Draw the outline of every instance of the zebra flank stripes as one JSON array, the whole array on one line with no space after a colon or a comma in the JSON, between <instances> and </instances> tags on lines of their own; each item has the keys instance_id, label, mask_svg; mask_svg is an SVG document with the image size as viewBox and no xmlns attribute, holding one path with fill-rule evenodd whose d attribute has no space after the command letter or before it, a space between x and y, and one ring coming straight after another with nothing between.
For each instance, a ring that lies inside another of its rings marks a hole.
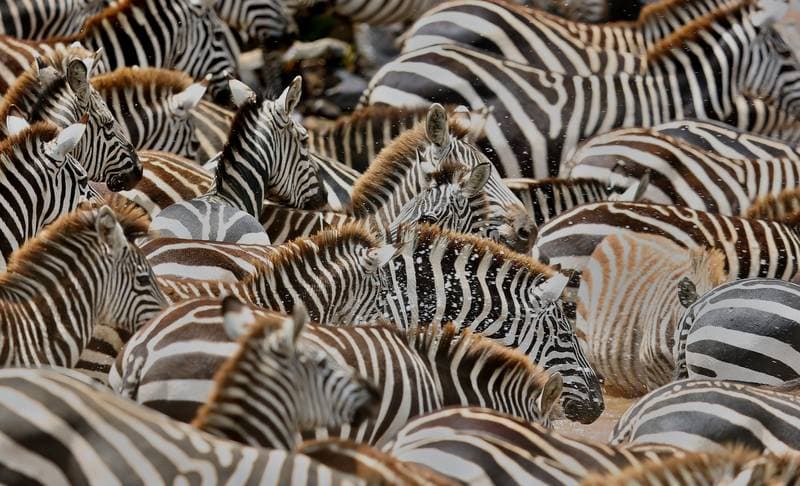
<instances>
[{"instance_id":1,"label":"zebra flank stripes","mask_svg":"<svg viewBox=\"0 0 800 486\"><path fill-rule=\"evenodd\" d=\"M542 225L554 217L570 209L583 204L604 201L608 200L611 193L606 184L597 180L585 178L562 179L558 178L538 179L512 178L502 180L522 202L528 214L533 215L533 220L537 227Z\"/></svg>"}]
</instances>

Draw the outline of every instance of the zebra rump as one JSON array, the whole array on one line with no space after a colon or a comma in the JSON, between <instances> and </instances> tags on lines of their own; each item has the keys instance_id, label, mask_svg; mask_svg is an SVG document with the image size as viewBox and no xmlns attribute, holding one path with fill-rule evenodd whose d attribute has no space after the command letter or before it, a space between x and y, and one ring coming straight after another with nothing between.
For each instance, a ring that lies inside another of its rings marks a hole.
<instances>
[{"instance_id":1,"label":"zebra rump","mask_svg":"<svg viewBox=\"0 0 800 486\"><path fill-rule=\"evenodd\" d=\"M254 217L246 212L225 204L213 202L203 198L199 198L174 204L160 211L159 217L154 219L150 230L157 232L161 236L188 239L196 239L243 244L252 244L269 245L270 241L261 223Z\"/></svg>"},{"instance_id":2,"label":"zebra rump","mask_svg":"<svg viewBox=\"0 0 800 486\"><path fill-rule=\"evenodd\" d=\"M776 279L752 278L724 284L703 295L687 309L679 324L675 346L676 378L714 378L759 384L776 385L800 378L800 285Z\"/></svg>"}]
</instances>

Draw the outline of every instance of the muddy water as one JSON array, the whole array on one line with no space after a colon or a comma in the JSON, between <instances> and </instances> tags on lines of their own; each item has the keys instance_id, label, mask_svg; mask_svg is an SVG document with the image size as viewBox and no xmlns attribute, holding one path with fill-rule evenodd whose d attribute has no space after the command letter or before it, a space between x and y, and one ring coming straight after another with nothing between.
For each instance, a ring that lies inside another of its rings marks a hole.
<instances>
[{"instance_id":1,"label":"muddy water","mask_svg":"<svg viewBox=\"0 0 800 486\"><path fill-rule=\"evenodd\" d=\"M565 420L555 422L554 429L559 432L568 435L580 438L594 440L605 443L607 442L613 428L618 420L624 413L636 400L605 396L605 410L598 420L591 424L585 425Z\"/></svg>"}]
</instances>

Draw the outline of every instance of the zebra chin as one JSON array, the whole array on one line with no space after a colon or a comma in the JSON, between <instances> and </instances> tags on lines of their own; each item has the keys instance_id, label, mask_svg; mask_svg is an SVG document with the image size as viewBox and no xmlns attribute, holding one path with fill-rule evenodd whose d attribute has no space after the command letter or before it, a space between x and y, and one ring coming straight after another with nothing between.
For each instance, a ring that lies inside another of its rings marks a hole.
<instances>
[{"instance_id":1,"label":"zebra chin","mask_svg":"<svg viewBox=\"0 0 800 486\"><path fill-rule=\"evenodd\" d=\"M596 421L601 415L604 410L604 402L602 392L591 393L589 397L580 399L565 397L562 403L562 408L564 416L568 419L583 424L590 424Z\"/></svg>"}]
</instances>

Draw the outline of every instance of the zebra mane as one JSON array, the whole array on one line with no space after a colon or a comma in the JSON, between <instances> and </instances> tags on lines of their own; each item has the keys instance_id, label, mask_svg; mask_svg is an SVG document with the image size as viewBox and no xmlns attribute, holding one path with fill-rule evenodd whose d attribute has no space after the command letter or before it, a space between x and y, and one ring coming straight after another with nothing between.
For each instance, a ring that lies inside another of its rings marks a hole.
<instances>
[{"instance_id":1,"label":"zebra mane","mask_svg":"<svg viewBox=\"0 0 800 486\"><path fill-rule=\"evenodd\" d=\"M472 252L480 255L491 254L498 265L508 262L515 266L524 268L532 273L540 275L544 278L550 278L557 273L554 269L526 255L520 254L510 250L504 246L491 240L474 235L459 233L428 224L422 224L413 226L405 226L398 231L396 245L403 247L403 253L414 253L420 246L437 247L446 247L457 253L461 253L466 245L472 247Z\"/></svg>"},{"instance_id":2,"label":"zebra mane","mask_svg":"<svg viewBox=\"0 0 800 486\"><path fill-rule=\"evenodd\" d=\"M0 141L0 157L5 156L9 158L12 162L24 165L30 165L31 161L27 159L18 160L21 159L14 156L13 152L18 146L22 147L30 139L37 138L44 142L48 142L54 139L58 134L60 130L56 125L50 122L43 121L32 124L26 129L15 135L10 136Z\"/></svg>"},{"instance_id":3,"label":"zebra mane","mask_svg":"<svg viewBox=\"0 0 800 486\"><path fill-rule=\"evenodd\" d=\"M612 26L623 26L628 25L636 27L641 27L651 18L661 16L673 9L684 6L691 6L696 3L696 0L661 0L644 5L640 11L639 16L636 20L630 21L620 21L608 23Z\"/></svg>"},{"instance_id":4,"label":"zebra mane","mask_svg":"<svg viewBox=\"0 0 800 486\"><path fill-rule=\"evenodd\" d=\"M91 78L91 83L96 90L101 91L134 87L142 87L146 89L158 89L160 97L183 91L193 83L193 79L184 72L158 68L138 68L124 67L117 70L96 76Z\"/></svg>"},{"instance_id":5,"label":"zebra mane","mask_svg":"<svg viewBox=\"0 0 800 486\"><path fill-rule=\"evenodd\" d=\"M279 328L286 317L279 313L269 311L262 309L255 310L256 320L237 341L238 348L223 364L214 374L212 390L207 401L199 408L191 424L201 430L214 410L217 404L222 398L224 392L228 385L234 378L239 365L248 355L251 350L260 346L264 338L269 333ZM222 308L220 305L220 313Z\"/></svg>"},{"instance_id":6,"label":"zebra mane","mask_svg":"<svg viewBox=\"0 0 800 486\"><path fill-rule=\"evenodd\" d=\"M700 32L706 31L712 24L729 16L737 13L753 4L755 0L743 0L732 5L726 5L693 20L662 39L652 46L645 54L646 60L650 62L670 53L675 48L683 46L686 42L691 41L697 38Z\"/></svg>"},{"instance_id":7,"label":"zebra mane","mask_svg":"<svg viewBox=\"0 0 800 486\"><path fill-rule=\"evenodd\" d=\"M0 100L0 123L5 124L5 120L12 106L22 107L26 97L32 93L38 93L37 97L42 98L41 92L52 92L48 86L42 86L36 73L36 69L31 64L15 81L9 88L7 92ZM65 48L56 48L52 53L41 58L46 65L51 66L63 74L69 62L75 59L83 59L91 56L91 52L81 47L69 47ZM63 86L66 82L63 75L57 79L64 81L58 85Z\"/></svg>"},{"instance_id":8,"label":"zebra mane","mask_svg":"<svg viewBox=\"0 0 800 486\"><path fill-rule=\"evenodd\" d=\"M759 452L740 445L728 447L722 452L709 453L703 452L686 452L657 461L646 461L641 464L628 466L621 471L612 473L596 473L587 477L582 484L594 486L605 486L635 484L666 484L676 477L686 477L710 479L716 484L725 480L729 481L746 470L752 470L749 484L782 484L792 478L796 480L800 470L800 456L791 453L780 455Z\"/></svg>"},{"instance_id":9,"label":"zebra mane","mask_svg":"<svg viewBox=\"0 0 800 486\"><path fill-rule=\"evenodd\" d=\"M421 123L400 135L380 152L363 175L355 181L352 192L350 208L346 211L358 216L366 216L370 211L370 203L386 200L387 192L391 193L395 185L414 169L417 150L431 143L427 140L424 123ZM460 141L468 134L468 130L451 118L448 124L451 135ZM449 157L442 162L457 162Z\"/></svg>"},{"instance_id":10,"label":"zebra mane","mask_svg":"<svg viewBox=\"0 0 800 486\"><path fill-rule=\"evenodd\" d=\"M506 347L489 338L484 337L467 329L457 335L456 324L448 323L442 326L433 324L418 327L407 332L406 341L423 355L433 359L438 367L450 370L453 361L457 358L459 365L456 372L470 374L477 368L476 363L490 374L501 368L504 379L510 379L517 376L523 377L527 383L533 382L535 389L543 389L550 375L545 369L532 362L529 357L517 349Z\"/></svg>"},{"instance_id":11,"label":"zebra mane","mask_svg":"<svg viewBox=\"0 0 800 486\"><path fill-rule=\"evenodd\" d=\"M148 235L151 219L148 213L140 206L131 200L117 193L108 192L102 196L102 201L91 200L80 204L79 209L86 211L98 209L102 206L108 206L114 213L117 221L122 228L128 240L133 243L135 239Z\"/></svg>"},{"instance_id":12,"label":"zebra mane","mask_svg":"<svg viewBox=\"0 0 800 486\"><path fill-rule=\"evenodd\" d=\"M800 218L800 188L789 188L783 190L777 194L771 194L758 198L747 210L745 217L751 219L766 219L784 222L792 227L796 225L791 223L797 223Z\"/></svg>"}]
</instances>

